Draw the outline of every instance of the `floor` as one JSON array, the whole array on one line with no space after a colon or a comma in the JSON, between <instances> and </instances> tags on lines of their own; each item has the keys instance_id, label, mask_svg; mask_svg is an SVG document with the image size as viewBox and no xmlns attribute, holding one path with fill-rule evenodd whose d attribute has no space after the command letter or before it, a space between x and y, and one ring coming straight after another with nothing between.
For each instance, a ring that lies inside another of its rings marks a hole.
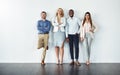
<instances>
[{"instance_id":1,"label":"floor","mask_svg":"<svg viewBox=\"0 0 120 75\"><path fill-rule=\"evenodd\" d=\"M66 63L62 65L58 65L51 63L49 63L44 66L43 66L39 63L0 63L0 75L120 75L120 63L93 63L89 65L91 66L87 66L83 63L82 62L81 66L75 66L77 65L72 66Z\"/></svg>"}]
</instances>

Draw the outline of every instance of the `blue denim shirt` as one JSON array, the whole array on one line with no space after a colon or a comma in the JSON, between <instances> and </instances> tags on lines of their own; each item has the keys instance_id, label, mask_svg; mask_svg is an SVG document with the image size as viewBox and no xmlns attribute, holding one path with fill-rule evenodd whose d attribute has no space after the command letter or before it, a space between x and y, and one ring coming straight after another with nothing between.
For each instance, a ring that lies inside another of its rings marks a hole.
<instances>
[{"instance_id":1,"label":"blue denim shirt","mask_svg":"<svg viewBox=\"0 0 120 75\"><path fill-rule=\"evenodd\" d=\"M38 23L37 28L39 32L37 33L40 34L49 33L51 25L50 21L46 20L45 21L41 20L39 20Z\"/></svg>"}]
</instances>

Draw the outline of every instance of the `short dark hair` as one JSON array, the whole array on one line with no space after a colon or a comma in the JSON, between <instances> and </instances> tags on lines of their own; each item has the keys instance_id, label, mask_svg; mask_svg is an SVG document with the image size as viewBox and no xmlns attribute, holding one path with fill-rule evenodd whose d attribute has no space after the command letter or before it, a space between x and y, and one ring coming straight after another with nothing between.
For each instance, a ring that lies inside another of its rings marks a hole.
<instances>
[{"instance_id":1,"label":"short dark hair","mask_svg":"<svg viewBox=\"0 0 120 75\"><path fill-rule=\"evenodd\" d=\"M72 9L70 9L69 12L73 12L74 14L74 10Z\"/></svg>"},{"instance_id":2,"label":"short dark hair","mask_svg":"<svg viewBox=\"0 0 120 75\"><path fill-rule=\"evenodd\" d=\"M43 13L48 14L44 11L42 11L41 14Z\"/></svg>"}]
</instances>

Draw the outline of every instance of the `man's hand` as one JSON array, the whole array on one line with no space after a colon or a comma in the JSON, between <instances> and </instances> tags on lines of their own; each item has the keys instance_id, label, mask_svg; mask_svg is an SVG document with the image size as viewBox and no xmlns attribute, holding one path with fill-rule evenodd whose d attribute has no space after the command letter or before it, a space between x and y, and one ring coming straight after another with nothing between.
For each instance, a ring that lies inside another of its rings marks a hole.
<instances>
[{"instance_id":1,"label":"man's hand","mask_svg":"<svg viewBox=\"0 0 120 75\"><path fill-rule=\"evenodd\" d=\"M48 50L48 46L47 45L46 50Z\"/></svg>"}]
</instances>

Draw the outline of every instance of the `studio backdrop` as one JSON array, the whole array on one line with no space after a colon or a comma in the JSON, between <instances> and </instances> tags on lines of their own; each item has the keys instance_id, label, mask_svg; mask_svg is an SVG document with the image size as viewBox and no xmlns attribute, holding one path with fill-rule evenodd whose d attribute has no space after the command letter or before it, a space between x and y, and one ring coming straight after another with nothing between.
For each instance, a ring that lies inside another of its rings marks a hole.
<instances>
[{"instance_id":1,"label":"studio backdrop","mask_svg":"<svg viewBox=\"0 0 120 75\"><path fill-rule=\"evenodd\" d=\"M95 38L92 43L91 56L91 62L96 63L119 63L120 61L120 7L120 0L0 0L0 63L40 63L41 57L42 49L38 50L37 47L38 36L37 25L37 21L42 18L40 18L40 14L43 10L47 12L47 19L51 21L51 20L55 15L58 8L63 8L65 15L66 18L68 18L68 13L69 9L73 9L75 12L75 16L82 20L86 11L87 11L91 12L92 18L98 28L97 32L95 34ZM55 63L56 61L55 51L54 47L52 43L52 34L50 34L49 46L49 50L47 52L45 61L48 63ZM68 63L71 61L70 58L68 43L65 43L64 52L64 63ZM79 47L80 45L79 60L81 62L85 62L84 57L84 49L82 49L82 46L80 42Z\"/></svg>"}]
</instances>

